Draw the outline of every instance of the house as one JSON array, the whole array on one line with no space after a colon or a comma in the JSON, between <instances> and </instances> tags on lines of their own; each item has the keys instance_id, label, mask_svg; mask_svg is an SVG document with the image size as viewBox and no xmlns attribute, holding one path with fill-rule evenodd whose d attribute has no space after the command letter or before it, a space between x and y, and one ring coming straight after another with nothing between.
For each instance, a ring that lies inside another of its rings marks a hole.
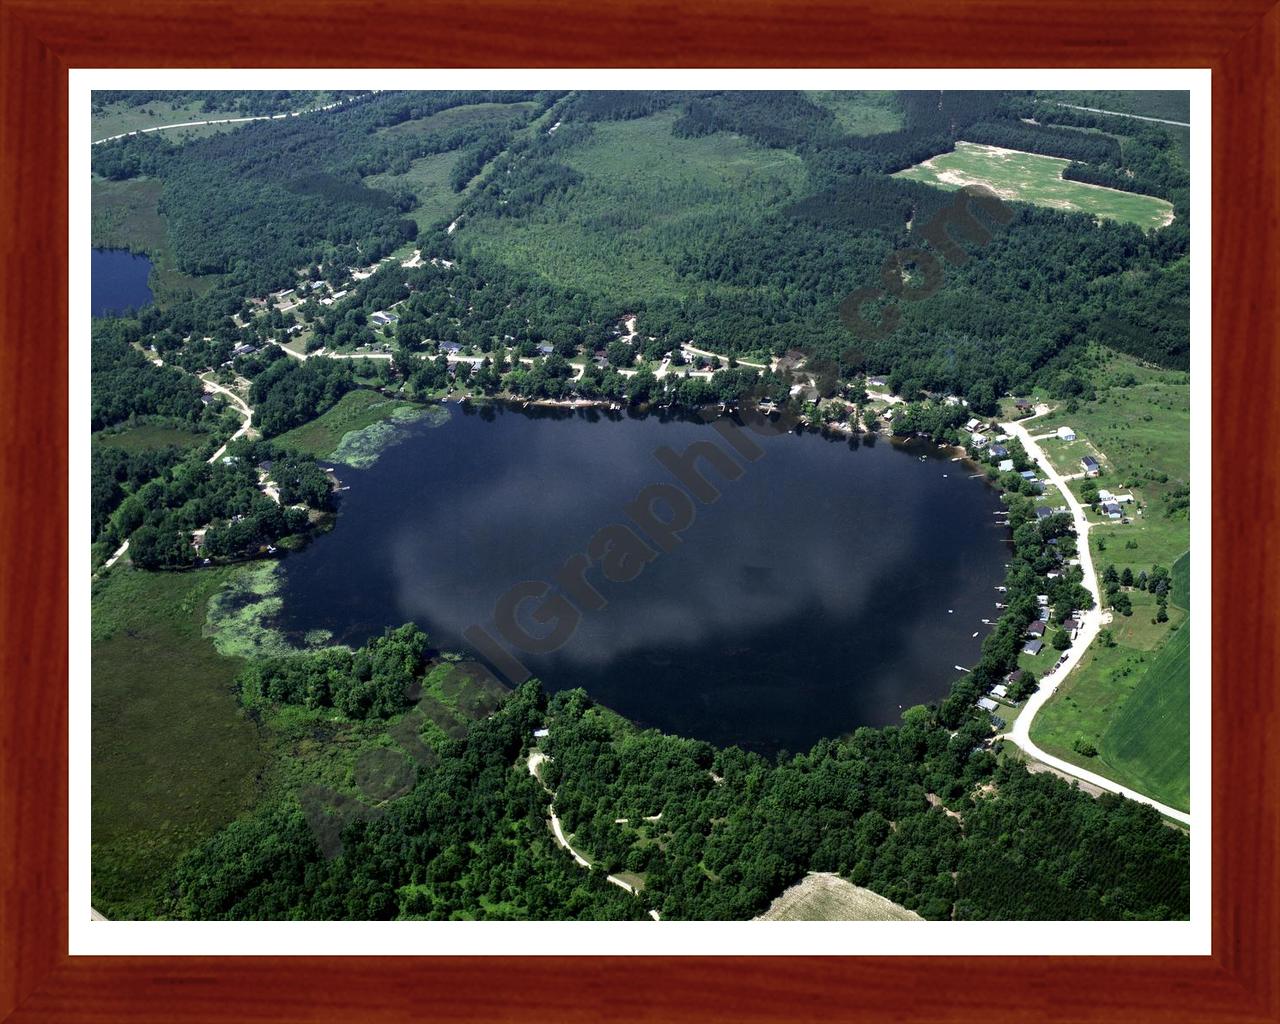
<instances>
[{"instance_id":1,"label":"house","mask_svg":"<svg viewBox=\"0 0 1280 1024\"><path fill-rule=\"evenodd\" d=\"M1030 402L1024 399L1017 399L1014 403L1015 408L1021 412L1025 412L1031 408Z\"/></svg>"},{"instance_id":2,"label":"house","mask_svg":"<svg viewBox=\"0 0 1280 1024\"><path fill-rule=\"evenodd\" d=\"M999 462L997 468L1001 473L1013 471L1014 467L1014 463L1012 459L1004 459L1003 461Z\"/></svg>"},{"instance_id":3,"label":"house","mask_svg":"<svg viewBox=\"0 0 1280 1024\"><path fill-rule=\"evenodd\" d=\"M379 311L370 315L369 319L373 322L380 325L385 325L392 322L391 318L384 312Z\"/></svg>"},{"instance_id":4,"label":"house","mask_svg":"<svg viewBox=\"0 0 1280 1024\"><path fill-rule=\"evenodd\" d=\"M1043 646L1043 642L1038 639L1032 639L1027 641L1022 649L1022 652L1029 655L1035 655L1039 653Z\"/></svg>"},{"instance_id":5,"label":"house","mask_svg":"<svg viewBox=\"0 0 1280 1024\"><path fill-rule=\"evenodd\" d=\"M246 343L236 346L233 350L233 354L236 356L250 355L256 351L255 346Z\"/></svg>"},{"instance_id":6,"label":"house","mask_svg":"<svg viewBox=\"0 0 1280 1024\"><path fill-rule=\"evenodd\" d=\"M974 447L980 449L986 447L990 441L981 433L973 433L971 436L971 441Z\"/></svg>"},{"instance_id":7,"label":"house","mask_svg":"<svg viewBox=\"0 0 1280 1024\"><path fill-rule=\"evenodd\" d=\"M1064 629L1074 634L1074 632L1081 628L1081 624L1078 619L1071 617L1065 620L1062 625Z\"/></svg>"},{"instance_id":8,"label":"house","mask_svg":"<svg viewBox=\"0 0 1280 1024\"><path fill-rule=\"evenodd\" d=\"M462 347L460 343L452 341L444 341L439 343L439 348L440 352L450 355L456 355L461 351Z\"/></svg>"},{"instance_id":9,"label":"house","mask_svg":"<svg viewBox=\"0 0 1280 1024\"><path fill-rule=\"evenodd\" d=\"M1029 624L1026 630L1027 635L1033 637L1043 637L1046 627L1045 621L1036 620Z\"/></svg>"},{"instance_id":10,"label":"house","mask_svg":"<svg viewBox=\"0 0 1280 1024\"><path fill-rule=\"evenodd\" d=\"M1038 615L1039 621L1046 623L1050 620L1050 610L1047 605L1039 607Z\"/></svg>"},{"instance_id":11,"label":"house","mask_svg":"<svg viewBox=\"0 0 1280 1024\"><path fill-rule=\"evenodd\" d=\"M991 457L999 459L1003 459L1007 457L1009 453L1007 448L1000 444L995 444L991 449Z\"/></svg>"},{"instance_id":12,"label":"house","mask_svg":"<svg viewBox=\"0 0 1280 1024\"><path fill-rule=\"evenodd\" d=\"M976 431L982 426L982 421L975 417L969 419L966 423L966 429L971 432Z\"/></svg>"},{"instance_id":13,"label":"house","mask_svg":"<svg viewBox=\"0 0 1280 1024\"><path fill-rule=\"evenodd\" d=\"M532 734L534 738L546 738L549 734L549 729L545 728L534 729Z\"/></svg>"},{"instance_id":14,"label":"house","mask_svg":"<svg viewBox=\"0 0 1280 1024\"><path fill-rule=\"evenodd\" d=\"M1085 456L1080 459L1085 474L1089 477L1094 477L1098 476L1100 469L1097 460L1090 456Z\"/></svg>"},{"instance_id":15,"label":"house","mask_svg":"<svg viewBox=\"0 0 1280 1024\"><path fill-rule=\"evenodd\" d=\"M1057 437L1061 440L1069 442L1075 441L1077 436L1071 427L1063 426L1057 429Z\"/></svg>"},{"instance_id":16,"label":"house","mask_svg":"<svg viewBox=\"0 0 1280 1024\"><path fill-rule=\"evenodd\" d=\"M1109 490L1103 489L1099 489L1098 494L1098 500L1104 503L1111 502L1114 500L1114 496Z\"/></svg>"},{"instance_id":17,"label":"house","mask_svg":"<svg viewBox=\"0 0 1280 1024\"><path fill-rule=\"evenodd\" d=\"M998 684L991 689L991 695L997 698L1003 699L1007 699L1007 687L1003 684Z\"/></svg>"},{"instance_id":18,"label":"house","mask_svg":"<svg viewBox=\"0 0 1280 1024\"><path fill-rule=\"evenodd\" d=\"M1119 520L1123 518L1123 514L1118 504L1114 502L1105 502L1102 506L1102 512L1112 520Z\"/></svg>"},{"instance_id":19,"label":"house","mask_svg":"<svg viewBox=\"0 0 1280 1024\"><path fill-rule=\"evenodd\" d=\"M1005 678L1005 682L1009 685L1013 685L1019 682L1025 674L1023 670L1018 669L1009 673Z\"/></svg>"},{"instance_id":20,"label":"house","mask_svg":"<svg viewBox=\"0 0 1280 1024\"><path fill-rule=\"evenodd\" d=\"M1020 472L1020 476L1024 479L1030 481L1035 481L1036 477L1035 471L1030 470Z\"/></svg>"},{"instance_id":21,"label":"house","mask_svg":"<svg viewBox=\"0 0 1280 1024\"><path fill-rule=\"evenodd\" d=\"M1037 595L1037 604L1043 607L1048 606L1049 602L1048 595L1041 594Z\"/></svg>"},{"instance_id":22,"label":"house","mask_svg":"<svg viewBox=\"0 0 1280 1024\"><path fill-rule=\"evenodd\" d=\"M983 710L988 712L992 712L998 709L999 705L993 700L988 697L982 697L976 702L978 707Z\"/></svg>"},{"instance_id":23,"label":"house","mask_svg":"<svg viewBox=\"0 0 1280 1024\"><path fill-rule=\"evenodd\" d=\"M544 342L537 345L536 351L541 356L550 356L554 351L554 347L549 343Z\"/></svg>"},{"instance_id":24,"label":"house","mask_svg":"<svg viewBox=\"0 0 1280 1024\"><path fill-rule=\"evenodd\" d=\"M1035 510L1037 520L1043 520L1053 515L1052 509L1047 506L1038 506Z\"/></svg>"}]
</instances>

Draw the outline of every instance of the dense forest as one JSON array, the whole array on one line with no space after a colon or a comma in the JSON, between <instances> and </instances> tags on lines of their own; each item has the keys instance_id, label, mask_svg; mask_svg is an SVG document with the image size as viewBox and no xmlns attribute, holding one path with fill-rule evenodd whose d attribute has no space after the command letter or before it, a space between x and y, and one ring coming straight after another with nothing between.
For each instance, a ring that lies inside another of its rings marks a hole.
<instances>
[{"instance_id":1,"label":"dense forest","mask_svg":"<svg viewBox=\"0 0 1280 1024\"><path fill-rule=\"evenodd\" d=\"M302 805L282 799L229 826L186 857L171 880L169 913L191 919L638 919L654 908L666 919L739 919L753 916L808 870L836 871L934 919L1117 919L1186 917L1189 907L1187 837L1164 826L1152 809L1110 795L1094 800L1050 775L1031 775L1018 762L999 763L986 744L987 725L973 719L952 733L925 707L910 709L900 727L859 730L846 740L824 740L807 753L775 763L750 753L633 728L594 706L582 691L564 691L547 702L535 681L515 692L495 715L472 724L465 739L452 741L406 797L350 816L336 857L326 858ZM554 791L557 812L597 865L587 872L554 845L547 823L549 796L523 763L533 729L548 728L541 779ZM604 880L605 872L624 870L643 877L642 893L634 898Z\"/></svg>"}]
</instances>

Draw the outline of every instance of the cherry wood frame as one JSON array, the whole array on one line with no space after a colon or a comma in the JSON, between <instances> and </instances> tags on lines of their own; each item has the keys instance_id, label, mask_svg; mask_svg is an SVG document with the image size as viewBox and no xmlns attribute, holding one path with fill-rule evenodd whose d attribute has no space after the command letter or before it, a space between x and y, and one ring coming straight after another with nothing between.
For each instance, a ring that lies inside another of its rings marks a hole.
<instances>
[{"instance_id":1,"label":"cherry wood frame","mask_svg":"<svg viewBox=\"0 0 1280 1024\"><path fill-rule=\"evenodd\" d=\"M608 0L501 0L485 3L336 0L191 0L0 0L0 183L5 269L0 285L0 834L0 1020L65 1022L501 1020L652 1020L1239 1021L1280 1021L1277 757L1276 509L1277 267L1280 10L1269 0L1149 0L1120 4L1099 0L883 0L879 3L783 0L688 6ZM948 958L189 958L69 957L67 953L67 70L72 67L229 67L618 66L769 67L1208 67L1213 70L1214 490L1213 953L1197 958L1017 958L1007 948Z\"/></svg>"}]
</instances>

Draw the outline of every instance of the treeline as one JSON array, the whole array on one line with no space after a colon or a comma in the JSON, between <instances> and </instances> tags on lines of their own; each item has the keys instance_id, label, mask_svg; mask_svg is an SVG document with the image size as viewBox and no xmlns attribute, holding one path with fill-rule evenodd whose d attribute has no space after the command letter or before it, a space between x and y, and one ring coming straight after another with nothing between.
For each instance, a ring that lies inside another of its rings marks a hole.
<instances>
[{"instance_id":1,"label":"treeline","mask_svg":"<svg viewBox=\"0 0 1280 1024\"><path fill-rule=\"evenodd\" d=\"M688 94L684 91L670 90L583 90L575 93L565 107L564 114L566 120L626 120L649 116L684 100Z\"/></svg>"},{"instance_id":2,"label":"treeline","mask_svg":"<svg viewBox=\"0 0 1280 1024\"><path fill-rule=\"evenodd\" d=\"M411 623L395 629L389 628L355 651L342 647L254 662L237 679L244 702L251 704L257 700L304 705L311 708L332 707L352 719L386 718L408 708L429 647L427 635Z\"/></svg>"},{"instance_id":3,"label":"treeline","mask_svg":"<svg viewBox=\"0 0 1280 1024\"><path fill-rule=\"evenodd\" d=\"M198 103L204 111L230 112L240 116L259 116L312 108L355 97L359 93L345 91L267 90L94 90L90 96L93 112L102 112L108 105L123 105L137 108L159 103L181 106Z\"/></svg>"},{"instance_id":4,"label":"treeline","mask_svg":"<svg viewBox=\"0 0 1280 1024\"><path fill-rule=\"evenodd\" d=\"M961 137L966 141L1089 163L1121 163L1121 148L1119 142L1110 135L1080 131L1068 128L1039 124L1030 124L1018 119L1011 118L1002 120L985 120L972 123L965 128Z\"/></svg>"},{"instance_id":5,"label":"treeline","mask_svg":"<svg viewBox=\"0 0 1280 1024\"><path fill-rule=\"evenodd\" d=\"M755 754L633 728L599 709L580 690L558 694L548 703L532 681L511 695L495 715L472 723L464 740L450 742L408 795L383 809L361 808L345 820L340 854L326 861L303 808L283 802L232 824L189 854L175 872L167 905L172 916L193 919L641 919L650 907L667 919L740 919L753 917L808 870L835 871L933 919L1179 919L1189 915L1189 839L1165 827L1153 809L1110 795L1094 800L1051 775L1032 776L1017 762L998 763L984 745L986 726L971 720L952 733L926 707L911 708L897 727L859 730L844 740L823 740L807 753L775 764ZM588 872L555 846L546 825L549 797L522 763L533 729L546 725L541 771L567 829L595 863ZM626 870L644 882L639 898L605 882L605 872ZM930 793L958 816L930 804Z\"/></svg>"}]
</instances>

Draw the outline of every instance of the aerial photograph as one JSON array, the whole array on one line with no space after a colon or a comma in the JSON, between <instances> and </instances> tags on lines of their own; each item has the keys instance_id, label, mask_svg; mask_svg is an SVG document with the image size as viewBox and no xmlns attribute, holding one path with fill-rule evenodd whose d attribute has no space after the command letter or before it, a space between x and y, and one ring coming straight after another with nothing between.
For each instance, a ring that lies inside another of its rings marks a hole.
<instances>
[{"instance_id":1,"label":"aerial photograph","mask_svg":"<svg viewBox=\"0 0 1280 1024\"><path fill-rule=\"evenodd\" d=\"M635 921L636 935L667 921L1189 921L1191 914L1191 103L1188 91L216 90L92 92L91 183L91 380L89 523L91 588L90 664L92 916L113 921Z\"/></svg>"}]
</instances>

